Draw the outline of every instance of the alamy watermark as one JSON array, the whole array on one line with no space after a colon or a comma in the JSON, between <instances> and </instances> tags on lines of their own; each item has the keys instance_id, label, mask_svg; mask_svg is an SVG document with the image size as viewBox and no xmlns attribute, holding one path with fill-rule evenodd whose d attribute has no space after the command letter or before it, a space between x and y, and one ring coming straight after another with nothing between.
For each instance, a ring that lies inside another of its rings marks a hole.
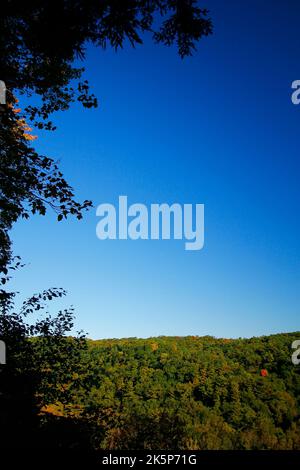
<instances>
[{"instance_id":1,"label":"alamy watermark","mask_svg":"<svg viewBox=\"0 0 300 470\"><path fill-rule=\"evenodd\" d=\"M204 244L204 204L184 204L183 205L176 203L169 205L165 203L159 204L150 204L149 209L145 204L137 203L128 206L127 196L119 196L119 204L117 209L113 204L105 203L101 204L97 207L96 214L101 218L96 227L96 235L101 240L111 239L112 240L120 239L143 240L169 240L172 238L178 240L185 240L185 250L199 250L203 248Z\"/></svg>"},{"instance_id":2,"label":"alamy watermark","mask_svg":"<svg viewBox=\"0 0 300 470\"><path fill-rule=\"evenodd\" d=\"M299 365L300 363L300 340L294 340L291 346L293 350L294 348L295 350L292 355L292 363L295 365Z\"/></svg>"},{"instance_id":3,"label":"alamy watermark","mask_svg":"<svg viewBox=\"0 0 300 470\"><path fill-rule=\"evenodd\" d=\"M294 105L299 105L300 103L300 80L294 80L292 83L291 88L294 90L291 95L291 100Z\"/></svg>"},{"instance_id":4,"label":"alamy watermark","mask_svg":"<svg viewBox=\"0 0 300 470\"><path fill-rule=\"evenodd\" d=\"M6 86L4 81L2 80L0 80L0 104L5 105L6 103Z\"/></svg>"},{"instance_id":5,"label":"alamy watermark","mask_svg":"<svg viewBox=\"0 0 300 470\"><path fill-rule=\"evenodd\" d=\"M6 345L4 341L0 340L0 365L6 364Z\"/></svg>"}]
</instances>

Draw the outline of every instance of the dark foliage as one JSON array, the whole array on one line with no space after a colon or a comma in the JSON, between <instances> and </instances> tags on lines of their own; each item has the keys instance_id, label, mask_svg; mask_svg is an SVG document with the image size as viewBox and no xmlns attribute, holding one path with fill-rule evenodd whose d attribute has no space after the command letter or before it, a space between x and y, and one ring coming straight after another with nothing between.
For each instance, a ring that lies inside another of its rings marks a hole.
<instances>
[{"instance_id":1,"label":"dark foliage","mask_svg":"<svg viewBox=\"0 0 300 470\"><path fill-rule=\"evenodd\" d=\"M65 295L63 290L54 288L34 296L23 304L19 313L15 312L12 298L7 302L5 310L0 312L0 339L6 343L7 364L0 366L0 426L3 431L0 444L2 448L12 447L23 448L52 444L39 432L40 415L43 407L58 400L62 403L67 403L72 400L74 391L78 385L79 377L82 370L81 356L86 347L86 339L80 334L76 337L65 337L66 333L70 332L73 326L73 313L72 309L60 311L56 316L52 316L46 311L44 315L34 321L26 321L26 317L30 314L34 314L46 308L46 301Z\"/></svg>"},{"instance_id":2,"label":"dark foliage","mask_svg":"<svg viewBox=\"0 0 300 470\"><path fill-rule=\"evenodd\" d=\"M30 213L45 214L49 205L56 210L59 221L71 214L81 219L82 212L91 205L91 201L77 202L74 198L74 193L52 158L38 155L29 143L33 137L25 131L29 129L25 121L31 121L39 129L54 130L55 126L48 118L54 112L67 110L72 102L78 100L86 108L97 107L97 99L89 90L88 81L81 79L84 69L73 66L75 59L84 59L87 42L102 48L110 45L117 50L127 42L133 46L142 43L142 33L151 32L155 41L168 45L176 43L181 57L191 54L197 41L203 36L211 33L212 26L206 10L199 8L194 0L64 0L44 1L30 0L25 3L15 0L2 0L0 14L0 79L5 82L7 89L7 106L0 106L0 240L1 244L0 261L0 272L7 276L7 267L12 260L11 245L8 230L19 217L28 217ZM16 94L40 97L40 106L30 105L21 113L16 111ZM159 16L162 20L159 27L153 28Z\"/></svg>"}]
</instances>

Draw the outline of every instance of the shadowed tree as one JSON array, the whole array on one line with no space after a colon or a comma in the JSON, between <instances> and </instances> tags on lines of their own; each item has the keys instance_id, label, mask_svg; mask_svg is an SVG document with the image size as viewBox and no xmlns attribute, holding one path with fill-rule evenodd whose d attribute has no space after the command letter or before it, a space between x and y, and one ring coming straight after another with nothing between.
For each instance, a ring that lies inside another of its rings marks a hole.
<instances>
[{"instance_id":1,"label":"shadowed tree","mask_svg":"<svg viewBox=\"0 0 300 470\"><path fill-rule=\"evenodd\" d=\"M42 409L49 404L59 402L63 404L71 402L74 393L80 383L80 378L84 371L84 365L81 357L86 348L86 341L83 335L79 334L75 337L66 337L73 327L73 309L68 309L58 312L57 316L52 316L47 312L34 321L27 321L28 316L39 313L48 307L46 302L65 295L62 289L53 288L32 297L24 302L19 312L15 311L13 299L6 300L2 308L5 312L0 315L0 339L6 343L7 363L0 366L0 426L3 431L0 444L0 448L25 448L50 446L54 443L48 440L51 433L47 435L47 443L40 427ZM53 432L58 435L59 427ZM64 438L60 437L62 443Z\"/></svg>"},{"instance_id":2,"label":"shadowed tree","mask_svg":"<svg viewBox=\"0 0 300 470\"><path fill-rule=\"evenodd\" d=\"M74 101L79 101L86 108L97 107L97 99L89 90L89 83L83 79L84 68L74 66L75 61L85 61L85 49L88 44L104 49L108 46L118 49L128 45L134 46L142 44L142 35L147 32L152 35L154 42L169 46L175 44L182 58L193 53L198 40L212 33L212 25L205 8L201 8L195 0L29 0L24 3L14 0L2 0L0 15L0 80L6 84L6 104L0 104L0 282L3 286L10 278L10 271L20 267L20 259L12 254L10 228L20 218L29 218L31 213L44 215L50 206L55 212L59 221L71 215L80 219L84 210L91 206L91 201L78 202L71 187L65 179L56 162L48 156L38 154L32 145L33 138L28 122L39 129L56 130L50 117L54 112L67 110ZM32 325L24 320L30 310L41 310L41 301L57 295L59 291L46 292L26 303L21 313L15 313L13 303L15 294L2 288L0 292L0 336L6 341L9 357L9 363L0 374L1 386L0 404L1 412L1 427L7 427L7 442L13 435L18 444L35 428L35 421L42 404L38 398L43 397L44 403L51 402L59 391L55 384L61 384L63 377L76 371L76 359L83 345L82 339L68 339L63 335L70 330L72 314L67 311L60 313L56 319L49 317ZM38 105L30 105L21 111L16 96L34 97Z\"/></svg>"},{"instance_id":3,"label":"shadowed tree","mask_svg":"<svg viewBox=\"0 0 300 470\"><path fill-rule=\"evenodd\" d=\"M3 0L1 4L0 23L0 79L5 82L7 89L7 106L0 105L0 150L1 154L0 169L0 208L1 214L0 237L1 246L0 261L0 271L7 276L7 267L12 257L8 232L14 222L20 217L28 217L31 212L44 215L49 205L56 210L58 221L72 214L81 219L83 210L91 205L90 201L76 202L73 191L66 181L53 159L37 154L30 144L30 136L23 130L27 119L40 129L54 130L55 126L48 118L53 112L67 110L72 102L78 100L85 108L97 107L97 99L89 90L89 84L81 78L85 68L74 67L75 58L84 61L86 44L91 43L103 50L108 46L118 49L128 44L134 47L142 42L142 33L149 32L154 41L169 46L175 43L181 57L189 55L195 50L196 42L212 32L212 25L205 8L201 8L195 0L60 0L45 1L31 0L24 3L14 0ZM14 111L16 94L34 95L40 97L40 106L28 106L20 115Z\"/></svg>"}]
</instances>

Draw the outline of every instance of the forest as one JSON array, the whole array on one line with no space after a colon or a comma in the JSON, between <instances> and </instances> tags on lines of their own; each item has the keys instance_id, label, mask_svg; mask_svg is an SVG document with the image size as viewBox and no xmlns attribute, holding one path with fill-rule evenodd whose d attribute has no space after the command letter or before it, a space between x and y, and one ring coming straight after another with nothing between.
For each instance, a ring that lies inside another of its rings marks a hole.
<instances>
[{"instance_id":1,"label":"forest","mask_svg":"<svg viewBox=\"0 0 300 470\"><path fill-rule=\"evenodd\" d=\"M73 188L65 157L71 150L57 146L58 154L48 155L50 138L45 137L56 130L55 114L72 110L70 108L81 104L83 111L96 112L98 97L92 92L98 82L102 87L104 72L112 73L109 67L94 75L92 69L85 74L90 52L97 48L100 66L107 49L114 52L142 47L145 40L145 64L139 62L142 79L134 77L139 87L130 95L130 108L134 108L140 87L146 97L152 89L144 80L149 74L144 67L149 58L149 42L156 47L153 57L163 58L157 64L167 64L165 56L160 56L163 47L189 61L187 67L199 60L197 80L191 89L189 101L195 103L189 112L185 104L183 116L177 104L185 103L195 69L170 68L165 81L158 82L159 95L151 112L146 107L141 111L146 123L158 122L157 145L160 145L160 137L171 129L176 144L177 127L183 143L193 142L191 158L185 146L174 183L161 175L161 186L191 187L190 176L185 180L183 168L193 168L196 161L194 194L199 198L199 176L210 174L211 193L216 192L215 206L222 207L220 222L212 222L217 231L226 232L223 210L234 191L234 199L255 201L259 192L250 192L257 187L263 197L267 186L271 200L260 199L246 223L242 218L238 224L238 211L247 214L247 207L237 206L231 218L237 226L230 231L237 237L232 239L228 269L233 255L237 258L241 240L247 241L237 272L232 264L233 295L245 301L245 309L238 309L240 315L253 314L253 326L260 315L269 318L263 307L249 306L234 281L244 272L256 240L264 238L268 243L257 252L257 261L269 267L263 279L262 299L269 288L270 296L281 285L281 271L287 280L281 299L285 311L298 313L297 305L289 311L285 301L288 298L288 288L296 286L297 231L294 224L297 205L289 211L294 216L278 226L278 216L269 231L252 234L252 220L256 229L260 225L256 217L260 210L267 215L279 198L285 208L298 198L290 197L297 168L289 161L293 158L290 133L283 142L273 140L290 125L282 126L282 119L286 119L280 111L280 132L269 131L276 150L282 147L282 160L274 158L270 147L271 160L264 158L265 143L262 154L251 155L247 162L247 146L232 156L232 142L236 143L246 128L245 143L252 135L268 136L266 118L261 128L258 117L267 110L275 111L268 101L251 111L256 116L257 127L248 130L244 112L244 90L240 113L229 129L233 134L222 134L218 124L222 108L226 109L237 101L224 80L220 105L215 103L215 78L230 70L229 84L234 76L232 67L236 61L239 73L243 70L243 60L248 57L247 48L233 56L233 44L244 44L247 33L254 44L255 58L261 48L249 12L255 11L255 20L264 17L252 4L245 11L235 6L213 9L213 17L201 2L195 0L113 0L28 1L2 0L0 17L0 448L24 449L43 448L97 453L103 450L300 450L300 365L292 363L293 341L300 340L300 331L246 339L218 339L212 336L166 337L90 340L82 332L75 336L73 309L60 310L55 317L46 302L65 296L63 287L46 288L25 279L30 292L37 292L22 303L18 297L26 298L29 292L25 285L15 289L14 278L20 268L28 266L28 259L14 245L13 231L22 221L31 225L34 217L48 217L49 227L67 220L81 220L94 205L88 192L95 186L92 177L96 167L89 167L90 180L79 179ZM87 166L88 146L96 136L105 141L105 128L102 128L107 108L113 110L115 96L107 97L108 90L103 86L103 116L93 114L87 127L91 132L86 135L83 130L78 137L85 153L69 164ZM130 193L148 175L147 139L142 143L137 162L124 149L118 160L134 169L144 159L146 165L127 188ZM282 30L282 12L280 11L279 31L268 21L270 33L264 34L264 42L269 36L273 41L265 57L272 57L277 37L285 39L294 15ZM53 237L54 254L58 256L52 286L68 264L61 242ZM162 144L160 162L151 157L151 167L172 169L175 159L168 141L167 153ZM36 262L41 259L45 273L36 270L39 281L50 268L50 248L44 240L40 248L36 247ZM130 117L122 118L122 101L114 118L110 143L111 147ZM172 95L169 93L175 78L186 77L180 89L176 86L176 117L179 120L174 129L169 121L172 112ZM81 291L84 269L77 259L74 244L72 275ZM178 274L194 279L195 299L202 278L196 273L192 276L188 263L184 271L177 265ZM259 60L253 77L276 77L278 68L265 69L269 72L262 74ZM279 263L279 247L289 244L290 263ZM194 331L211 331L204 324L207 315L204 310ZM207 133L209 137L210 160L204 158L202 141ZM89 251L92 240L82 246L82 260L95 258ZM74 114L60 121L63 134L74 122ZM216 22L220 47L215 42L206 50ZM104 316L112 316L112 307L96 319L95 328L101 328ZM220 160L215 160L214 140L221 140ZM157 297L161 311L173 320L174 309L167 310ZM92 295L90 286L99 273L86 279L88 298ZM106 185L106 173L101 173L101 182L96 181L101 191ZM111 285L116 287L111 297L117 296L120 285L113 276ZM249 282L256 279L260 264L249 274ZM117 177L121 173L113 160L109 166ZM219 31L224 22L230 34L229 39ZM159 121L163 101L168 119ZM135 146L138 125L129 131ZM266 328L258 324L259 331L275 331L269 323ZM289 82L281 82L278 90L289 90ZM104 256L98 264L106 277ZM239 79L248 78L250 61L245 64L246 74ZM223 57L227 40L230 54ZM272 269L277 273L276 284L272 281ZM241 37L247 23L252 29ZM90 313L84 302L82 316ZM226 323L233 328L235 322L226 317ZM214 277L211 292L218 292ZM103 292L94 300L98 308ZM126 289L127 265L122 287ZM204 125L212 119L208 134ZM288 171L284 185L282 168ZM202 55L195 56L199 42ZM153 137L146 124L145 135ZM121 84L128 95L126 80ZM155 188L155 181L149 181L149 187ZM233 124L241 120L240 130ZM123 316L124 325L128 323L126 313ZM121 66L116 75L123 77ZM204 100L206 94L209 98L207 107ZM88 78L94 80L91 90ZM105 168L105 160L101 160L101 168ZM263 95L268 87L263 83ZM229 270L224 270L224 282ZM225 186L215 185L224 180ZM111 186L119 194L118 186Z\"/></svg>"},{"instance_id":2,"label":"forest","mask_svg":"<svg viewBox=\"0 0 300 470\"><path fill-rule=\"evenodd\" d=\"M209 336L163 337L140 339L83 340L77 360L77 370L58 378L54 370L50 370L43 361L43 382L34 400L40 405L37 415L35 445L58 448L87 449L99 450L104 449L153 450L157 449L176 450L257 450L268 449L300 450L299 426L300 422L300 368L291 362L291 344L300 333L286 333L247 339L217 339ZM36 345L35 354L44 354L45 345L41 348ZM59 388L60 395L48 393L52 388ZM64 367L55 365L61 374ZM72 337L63 341L73 342ZM67 353L61 360L66 361ZM41 338L32 342L42 342Z\"/></svg>"}]
</instances>

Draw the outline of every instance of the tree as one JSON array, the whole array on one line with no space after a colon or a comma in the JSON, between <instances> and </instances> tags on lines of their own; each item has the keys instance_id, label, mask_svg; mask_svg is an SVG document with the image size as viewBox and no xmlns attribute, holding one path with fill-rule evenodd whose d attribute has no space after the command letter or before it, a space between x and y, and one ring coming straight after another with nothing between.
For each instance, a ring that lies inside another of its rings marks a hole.
<instances>
[{"instance_id":1,"label":"tree","mask_svg":"<svg viewBox=\"0 0 300 470\"><path fill-rule=\"evenodd\" d=\"M81 357L87 346L84 335L80 333L75 337L64 336L73 329L73 319L74 315L72 309L60 310L56 316L51 316L47 311L47 301L66 295L62 289L53 288L33 296L22 304L20 311L16 312L13 300L6 301L5 314L0 314L0 339L5 342L8 356L7 364L0 366L0 382L1 386L0 403L0 426L3 431L1 442L1 448L14 448L38 446L37 439L41 440L41 434L39 430L39 416L42 410L46 405L58 402L63 403L69 403L72 399L74 392L78 387L83 373L84 367ZM28 316L44 310L47 314L35 321L27 321Z\"/></svg>"},{"instance_id":2,"label":"tree","mask_svg":"<svg viewBox=\"0 0 300 470\"><path fill-rule=\"evenodd\" d=\"M88 108L97 106L97 99L89 90L89 83L81 79L85 68L74 67L74 59L84 60L86 43L91 43L103 49L108 45L117 49L128 43L132 46L142 43L142 33L151 32L154 41L169 46L175 43L181 57L192 54L197 40L212 33L212 25L207 10L198 6L196 0L66 0L46 1L30 0L25 3L14 0L3 0L1 4L0 31L0 74L7 87L7 106L0 105L0 149L1 154L0 171L0 210L1 214L0 237L1 244L0 263L0 272L7 276L7 267L12 258L9 230L18 217L28 217L30 213L44 214L49 206L55 209L59 220L72 214L81 219L83 210L91 206L91 201L76 202L72 188L67 183L54 160L37 154L32 147L20 122L30 121L40 129L54 130L55 126L48 118L55 111L67 110L76 99ZM28 106L19 117L14 111L16 94L37 95L40 99L40 106ZM156 28L159 18L163 20Z\"/></svg>"},{"instance_id":3,"label":"tree","mask_svg":"<svg viewBox=\"0 0 300 470\"><path fill-rule=\"evenodd\" d=\"M181 57L192 54L197 41L212 32L212 25L205 9L198 6L196 0L29 0L24 3L14 0L2 0L0 22L0 80L6 84L6 103L0 105L0 284L5 285L10 277L9 273L20 266L20 259L13 256L10 235L11 226L21 217L28 218L34 213L44 215L50 206L56 212L58 221L71 215L80 219L84 210L92 206L90 201L77 202L72 186L68 184L54 159L37 153L33 147L29 122L39 129L54 131L55 126L49 117L55 112L67 110L76 99L86 108L97 107L97 99L89 90L89 83L83 79L84 67L74 67L75 59L84 61L86 44L90 43L103 49L108 45L118 49L129 43L132 47L142 43L142 35L146 32L151 33L154 41L169 46L176 44ZM8 343L11 362L0 379L7 378L2 382L3 392L0 405L2 411L9 410L11 414L3 413L4 424L10 422L12 434L18 420L28 425L40 407L37 398L45 385L42 395L58 392L51 378L55 381L62 365L62 374L76 371L76 363L65 360L77 354L80 344L63 337L70 329L71 321L70 313L66 310L53 319L49 317L33 325L25 323L26 310L15 314L13 304L15 293L3 289L0 292L0 335ZM22 111L18 107L18 95L34 96L39 99L40 105L29 105ZM34 297L26 304L29 310L41 309L41 299L53 297L53 292L39 297ZM39 335L41 339L32 342L31 337Z\"/></svg>"}]
</instances>

